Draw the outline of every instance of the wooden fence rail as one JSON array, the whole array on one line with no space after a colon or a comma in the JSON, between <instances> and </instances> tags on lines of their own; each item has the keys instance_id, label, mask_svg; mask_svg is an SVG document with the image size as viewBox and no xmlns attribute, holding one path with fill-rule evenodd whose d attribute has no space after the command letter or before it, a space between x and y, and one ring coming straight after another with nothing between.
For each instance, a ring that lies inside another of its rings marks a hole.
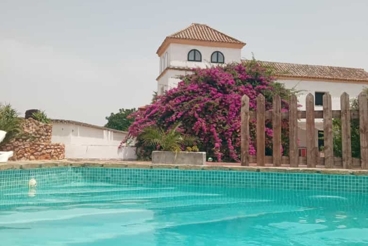
<instances>
[{"instance_id":1,"label":"wooden fence rail","mask_svg":"<svg viewBox=\"0 0 368 246\"><path fill-rule=\"evenodd\" d=\"M317 166L323 166L327 168L343 168L347 169L356 168L368 169L368 103L367 96L362 93L358 96L359 111L354 111L350 110L350 104L349 95L344 92L340 98L340 104L341 110L332 110L332 104L331 95L327 92L323 97L323 110L317 111L315 109L314 98L312 94L308 94L306 98L306 111L298 111L297 98L295 95L291 96L288 103L289 110L283 113L281 108L282 102L279 96L273 97L272 109L266 111L266 105L264 96L260 94L256 100L256 111L250 111L249 103L249 99L246 95L242 97L241 116L241 164L246 166L255 163L259 166L271 165L275 166L279 166L287 164L291 167L307 166L313 168ZM351 133L351 119L359 120L359 130L361 159L352 158ZM333 119L341 119L342 154L342 158L335 157L334 152ZM306 157L299 156L298 135L298 123L299 119L306 119ZM321 157L317 146L316 125L315 119L323 119L323 138L324 142L323 151L324 156ZM289 140L289 150L286 156L282 156L281 150L282 146L282 122L288 122ZM272 156L265 156L266 144L266 124L271 123L273 132L272 139ZM255 124L255 136L256 156L249 155L249 142L251 138L250 134L251 124Z\"/></svg>"}]
</instances>

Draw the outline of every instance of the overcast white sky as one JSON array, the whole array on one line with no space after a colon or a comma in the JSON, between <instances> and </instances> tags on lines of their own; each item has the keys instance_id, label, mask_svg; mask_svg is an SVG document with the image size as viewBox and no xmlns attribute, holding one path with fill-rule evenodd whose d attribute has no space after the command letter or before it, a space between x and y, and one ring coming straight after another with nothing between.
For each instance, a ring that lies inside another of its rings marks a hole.
<instances>
[{"instance_id":1,"label":"overcast white sky","mask_svg":"<svg viewBox=\"0 0 368 246\"><path fill-rule=\"evenodd\" d=\"M185 1L165 0L150 1L146 0L125 1L119 0L0 0L0 102L11 103L23 115L26 109L36 108L45 110L49 117L80 121L88 123L102 125L106 123L105 116L122 108L138 107L150 102L153 93L156 89L155 79L158 75L159 59L155 53L165 36L184 28L194 22L207 24L216 29L247 43L243 50L243 57L251 58L252 51L257 59L275 61L354 67L359 67L368 70L368 0L308 0L303 1L289 0L226 0L189 0Z\"/></svg>"}]
</instances>

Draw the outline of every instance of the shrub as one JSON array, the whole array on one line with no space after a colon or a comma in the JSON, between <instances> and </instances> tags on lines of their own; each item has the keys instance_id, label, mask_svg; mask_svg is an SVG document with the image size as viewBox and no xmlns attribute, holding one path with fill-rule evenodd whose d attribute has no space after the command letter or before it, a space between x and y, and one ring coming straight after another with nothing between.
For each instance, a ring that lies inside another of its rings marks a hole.
<instances>
[{"instance_id":1,"label":"shrub","mask_svg":"<svg viewBox=\"0 0 368 246\"><path fill-rule=\"evenodd\" d=\"M48 124L52 121L47 117L47 113L46 115L45 111L37 111L32 114L32 118L36 120L45 124Z\"/></svg>"}]
</instances>

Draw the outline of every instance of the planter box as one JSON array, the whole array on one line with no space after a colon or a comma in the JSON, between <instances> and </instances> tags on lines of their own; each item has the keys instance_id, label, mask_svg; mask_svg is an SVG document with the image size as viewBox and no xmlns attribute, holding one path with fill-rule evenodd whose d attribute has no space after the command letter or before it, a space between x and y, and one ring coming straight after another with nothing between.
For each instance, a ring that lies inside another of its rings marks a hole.
<instances>
[{"instance_id":1,"label":"planter box","mask_svg":"<svg viewBox=\"0 0 368 246\"><path fill-rule=\"evenodd\" d=\"M178 164L199 165L204 165L206 162L206 153L204 152L179 152L177 153L169 151L153 151L152 154L152 163L155 164Z\"/></svg>"}]
</instances>

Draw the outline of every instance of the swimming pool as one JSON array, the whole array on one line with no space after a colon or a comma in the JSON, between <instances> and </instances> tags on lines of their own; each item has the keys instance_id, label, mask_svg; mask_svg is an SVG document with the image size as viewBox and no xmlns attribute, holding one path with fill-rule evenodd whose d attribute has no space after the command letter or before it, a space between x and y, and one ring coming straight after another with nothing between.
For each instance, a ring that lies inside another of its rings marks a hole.
<instances>
[{"instance_id":1,"label":"swimming pool","mask_svg":"<svg viewBox=\"0 0 368 246\"><path fill-rule=\"evenodd\" d=\"M96 245L149 245L260 245L264 246L295 245L368 245L368 176L259 172L237 171L113 168L44 168L42 169L0 171L0 233L1 245L68 245L73 246ZM37 188L29 190L27 185L30 178L37 179Z\"/></svg>"}]
</instances>

